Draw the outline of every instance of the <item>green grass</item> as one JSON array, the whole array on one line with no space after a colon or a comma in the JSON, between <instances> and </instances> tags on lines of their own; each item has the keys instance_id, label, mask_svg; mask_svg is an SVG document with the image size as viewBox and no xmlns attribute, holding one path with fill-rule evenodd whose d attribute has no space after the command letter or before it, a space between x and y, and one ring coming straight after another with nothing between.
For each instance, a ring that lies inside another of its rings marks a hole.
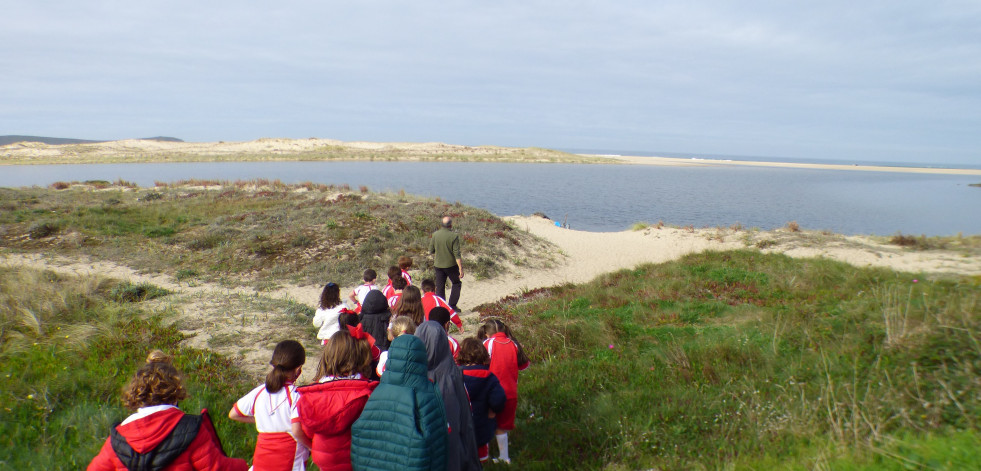
<instances>
[{"instance_id":1,"label":"green grass","mask_svg":"<svg viewBox=\"0 0 981 471\"><path fill-rule=\"evenodd\" d=\"M754 469L777 467L788 469L873 469L886 462L895 469L959 469L958 460L978 459L981 387L981 290L976 279L935 279L883 270L861 269L822 259L799 260L749 251L698 254L664 265L648 265L603 276L589 284L538 290L478 309L486 316L500 316L511 322L534 362L521 376L517 429L512 435L512 457L525 469ZM960 453L945 455L943 449L956 446Z\"/></svg>"},{"instance_id":2,"label":"green grass","mask_svg":"<svg viewBox=\"0 0 981 471\"><path fill-rule=\"evenodd\" d=\"M185 374L190 398L181 403L182 409L193 414L207 407L211 412L227 453L233 456L246 457L251 455L255 437L254 428L238 427L223 418L235 400L251 387L250 380L228 360L211 352L178 346L183 338L177 326L167 323L172 313L146 310L141 303L150 296L126 297L117 294L131 292L134 286L103 278L66 276L23 268L0 268L0 403L0 469L82 469L95 456L107 436L111 425L129 415L119 401L121 389L152 349L159 348L175 356L176 367ZM164 291L144 284L142 290L160 297Z\"/></svg>"},{"instance_id":3,"label":"green grass","mask_svg":"<svg viewBox=\"0 0 981 471\"><path fill-rule=\"evenodd\" d=\"M464 205L391 194L356 193L346 189L314 184L289 185L262 180L246 182L189 181L147 189L134 188L127 184L109 184L96 192L91 185L61 185L50 188L0 189L0 247L23 251L42 251L68 256L85 256L129 266L142 271L166 273L178 280L222 281L234 285L256 285L262 289L284 282L297 284L357 283L366 267L383 274L403 254L414 258L417 270L431 270L428 242L442 215L454 216L456 230L462 234L465 267L477 279L503 274L509 266L501 260L532 260L532 265L547 263L552 249L547 243L511 226L489 212Z\"/></svg>"}]
</instances>

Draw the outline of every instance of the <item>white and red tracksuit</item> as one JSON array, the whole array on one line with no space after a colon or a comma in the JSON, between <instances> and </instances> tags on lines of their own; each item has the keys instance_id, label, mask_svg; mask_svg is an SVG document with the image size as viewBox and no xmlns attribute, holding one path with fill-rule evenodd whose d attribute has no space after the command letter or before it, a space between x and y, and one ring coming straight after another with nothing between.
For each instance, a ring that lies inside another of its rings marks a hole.
<instances>
[{"instance_id":1,"label":"white and red tracksuit","mask_svg":"<svg viewBox=\"0 0 981 471\"><path fill-rule=\"evenodd\" d=\"M429 312L436 307L442 307L448 310L450 314L450 321L462 331L463 327L462 321L457 313L449 305L446 300L436 295L432 292L425 292L422 296L422 303L425 314L425 319L429 321Z\"/></svg>"}]
</instances>

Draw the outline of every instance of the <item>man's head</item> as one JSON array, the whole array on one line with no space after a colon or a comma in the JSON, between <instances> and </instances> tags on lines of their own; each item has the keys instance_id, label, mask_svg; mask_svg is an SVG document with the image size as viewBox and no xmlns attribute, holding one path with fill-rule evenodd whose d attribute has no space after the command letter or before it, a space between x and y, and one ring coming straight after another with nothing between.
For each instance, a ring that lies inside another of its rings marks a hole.
<instances>
[{"instance_id":1,"label":"man's head","mask_svg":"<svg viewBox=\"0 0 981 471\"><path fill-rule=\"evenodd\" d=\"M452 218L448 216L442 218L442 222L441 223L443 227L448 228L452 228Z\"/></svg>"}]
</instances>

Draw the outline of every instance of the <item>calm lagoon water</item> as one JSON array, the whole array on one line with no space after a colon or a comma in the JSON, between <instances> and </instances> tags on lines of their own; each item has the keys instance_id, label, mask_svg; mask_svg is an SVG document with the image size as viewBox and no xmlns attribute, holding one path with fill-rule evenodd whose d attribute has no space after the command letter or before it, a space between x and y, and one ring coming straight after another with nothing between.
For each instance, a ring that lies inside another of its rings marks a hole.
<instances>
[{"instance_id":1,"label":"calm lagoon water","mask_svg":"<svg viewBox=\"0 0 981 471\"><path fill-rule=\"evenodd\" d=\"M805 229L829 230L846 234L923 234L930 235L981 234L981 189L968 184L981 182L978 176L958 176L826 170L738 167L663 167L659 166L408 162L226 162L82 165L0 166L0 187L45 186L57 181L126 180L144 186L190 178L230 180L263 178L295 183L307 181L368 187L374 191L407 192L480 207L502 216L541 212L558 221L566 220L571 228L592 231L620 231L635 223L663 221L672 225L727 226L738 223L746 227L775 228L795 220Z\"/></svg>"}]
</instances>

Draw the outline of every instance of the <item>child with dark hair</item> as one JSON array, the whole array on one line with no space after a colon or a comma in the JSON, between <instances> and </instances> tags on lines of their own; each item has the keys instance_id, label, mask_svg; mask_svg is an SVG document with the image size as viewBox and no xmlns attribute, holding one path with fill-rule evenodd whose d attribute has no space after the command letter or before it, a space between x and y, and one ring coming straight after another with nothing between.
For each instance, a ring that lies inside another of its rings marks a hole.
<instances>
[{"instance_id":1,"label":"child with dark hair","mask_svg":"<svg viewBox=\"0 0 981 471\"><path fill-rule=\"evenodd\" d=\"M113 426L102 448L86 469L93 471L122 471L139 468L140 463L150 459L162 469L192 469L244 471L249 467L244 460L226 457L206 409L199 415L186 414L177 407L178 402L188 397L183 381L183 377L173 365L171 357L158 350L153 350L123 390L123 404L135 412L126 419Z\"/></svg>"},{"instance_id":2,"label":"child with dark hair","mask_svg":"<svg viewBox=\"0 0 981 471\"><path fill-rule=\"evenodd\" d=\"M322 344L326 344L331 335L339 330L337 319L342 310L346 310L345 304L341 301L340 294L340 287L336 283L330 282L323 289L320 298L319 304L313 319L313 325L319 328L317 338L320 339Z\"/></svg>"},{"instance_id":3,"label":"child with dark hair","mask_svg":"<svg viewBox=\"0 0 981 471\"><path fill-rule=\"evenodd\" d=\"M351 426L358 418L377 382L369 380L371 365L371 348L366 335L357 330L353 334L345 329L333 335L321 354L316 374L318 383L298 388L300 395L297 408L302 431L312 439L312 460L322 470L350 470Z\"/></svg>"},{"instance_id":4,"label":"child with dark hair","mask_svg":"<svg viewBox=\"0 0 981 471\"><path fill-rule=\"evenodd\" d=\"M447 332L451 321L450 312L446 308L440 307L436 307L429 312L427 320L432 320L442 325ZM460 346L458 341L450 335L447 335L449 345L453 358L456 359L460 350Z\"/></svg>"},{"instance_id":5,"label":"child with dark hair","mask_svg":"<svg viewBox=\"0 0 981 471\"><path fill-rule=\"evenodd\" d=\"M411 285L412 279L408 271L409 269L413 267L413 260L410 256L403 256L398 257L397 264L401 270L402 277L407 281L407 285Z\"/></svg>"},{"instance_id":6,"label":"child with dark hair","mask_svg":"<svg viewBox=\"0 0 981 471\"><path fill-rule=\"evenodd\" d=\"M478 454L481 462L487 461L489 457L489 442L494 436L497 428L496 415L503 411L507 399L504 390L496 376L489 369L490 358L483 344L476 337L468 337L462 341L457 362L463 374L463 379L470 399L472 416L474 421L475 438L478 445Z\"/></svg>"},{"instance_id":7,"label":"child with dark hair","mask_svg":"<svg viewBox=\"0 0 981 471\"><path fill-rule=\"evenodd\" d=\"M418 288L410 285L405 288L398 302L394 308L394 315L405 315L410 316L413 320L418 325L425 321L425 314L422 303L422 295Z\"/></svg>"},{"instance_id":8,"label":"child with dark hair","mask_svg":"<svg viewBox=\"0 0 981 471\"><path fill-rule=\"evenodd\" d=\"M384 294L387 300L391 296L394 291L393 282L395 278L402 276L400 268L396 266L392 266L388 268L387 274L388 278L387 284L381 289L382 294Z\"/></svg>"},{"instance_id":9,"label":"child with dark hair","mask_svg":"<svg viewBox=\"0 0 981 471\"><path fill-rule=\"evenodd\" d=\"M392 285L393 289L391 295L387 297L387 301L390 307L393 308L395 307L401 297L404 290L408 285L405 279L401 275L392 280Z\"/></svg>"},{"instance_id":10,"label":"child with dark hair","mask_svg":"<svg viewBox=\"0 0 981 471\"><path fill-rule=\"evenodd\" d=\"M351 300L356 305L355 312L360 312L362 304L366 295L372 290L376 290L379 288L374 284L377 277L375 270L369 268L364 271L363 278L364 283L355 288L349 296Z\"/></svg>"},{"instance_id":11,"label":"child with dark hair","mask_svg":"<svg viewBox=\"0 0 981 471\"><path fill-rule=\"evenodd\" d=\"M245 423L254 423L259 433L252 465L256 469L291 469L295 471L304 471L311 444L309 438L303 433L299 423L292 421L298 418L296 406L299 396L294 383L301 373L306 358L303 346L298 341L286 340L276 344L270 363L272 368L267 375L265 384L260 385L238 400L229 413L229 419Z\"/></svg>"},{"instance_id":12,"label":"child with dark hair","mask_svg":"<svg viewBox=\"0 0 981 471\"><path fill-rule=\"evenodd\" d=\"M518 394L518 371L526 369L529 365L529 361L521 346L514 337L507 325L498 319L492 319L484 322L479 333L486 336L483 343L490 357L490 369L498 378L506 394L507 398L504 410L496 417L498 425L496 433L496 439L500 454L495 462L511 463L508 451L508 431L513 430Z\"/></svg>"},{"instance_id":13,"label":"child with dark hair","mask_svg":"<svg viewBox=\"0 0 981 471\"><path fill-rule=\"evenodd\" d=\"M450 320L457 326L459 332L463 333L463 325L461 320L454 309L441 297L435 294L435 282L431 279L426 278L422 282L421 287L423 292L422 299L423 309L428 320L431 311L437 307L441 307L447 310L450 316Z\"/></svg>"},{"instance_id":14,"label":"child with dark hair","mask_svg":"<svg viewBox=\"0 0 981 471\"><path fill-rule=\"evenodd\" d=\"M375 337L363 329L360 319L361 319L361 315L349 310L346 310L338 316L338 322L340 330L343 330L353 334L355 331L364 332L371 347L371 352L373 361L377 361L382 350L377 346Z\"/></svg>"}]
</instances>

